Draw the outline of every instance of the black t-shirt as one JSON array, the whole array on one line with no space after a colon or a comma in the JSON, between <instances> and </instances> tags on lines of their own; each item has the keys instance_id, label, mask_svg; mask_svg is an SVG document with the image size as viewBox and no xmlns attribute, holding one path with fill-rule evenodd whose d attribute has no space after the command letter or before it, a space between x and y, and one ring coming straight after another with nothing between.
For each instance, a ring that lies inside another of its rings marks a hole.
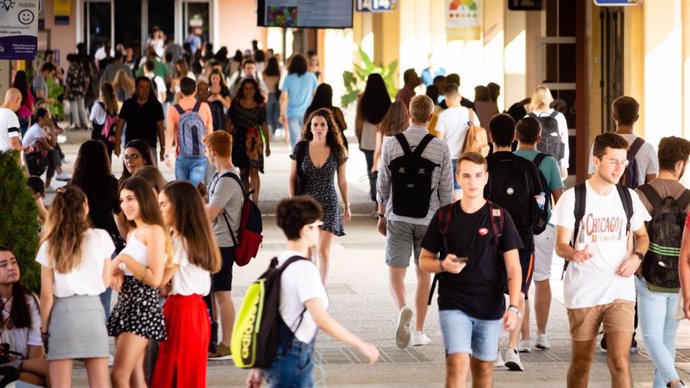
<instances>
[{"instance_id":1,"label":"black t-shirt","mask_svg":"<svg viewBox=\"0 0 690 388\"><path fill-rule=\"evenodd\" d=\"M504 292L507 287L507 276L502 252L521 248L521 241L513 222L508 213L504 209L504 224L501 236L498 241L498 247L495 243L495 235L491 222L490 210L487 204L472 214L465 213L460 206L460 200L448 206L452 206L452 217L449 225L447 242L449 251L459 257L468 257L467 265L459 274L439 273L439 294L438 298L439 310L459 309L473 318L490 320L502 318L505 308ZM441 252L443 237L440 231L437 211L429 225L421 245L424 249L434 252Z\"/></svg>"},{"instance_id":2,"label":"black t-shirt","mask_svg":"<svg viewBox=\"0 0 690 388\"><path fill-rule=\"evenodd\" d=\"M125 143L137 139L145 140L152 148L156 148L158 131L157 123L164 120L162 105L154 98L149 98L145 104L141 105L137 102L137 96L125 100L118 117L126 121L125 139Z\"/></svg>"},{"instance_id":3,"label":"black t-shirt","mask_svg":"<svg viewBox=\"0 0 690 388\"><path fill-rule=\"evenodd\" d=\"M512 159L527 171L532 183L534 195L538 195L539 193L544 191L541 187L541 183L536 165L531 161L507 151L499 151L491 154L487 158L489 177L493 172L494 167L499 159ZM524 245L524 249L531 252L534 252L534 236L531 227L526 229L518 231ZM484 197L491 200L491 196L489 192L489 185L486 185L484 191ZM530 198L523 199L535 201L534 197ZM507 206L504 204L497 204L503 206Z\"/></svg>"}]
</instances>

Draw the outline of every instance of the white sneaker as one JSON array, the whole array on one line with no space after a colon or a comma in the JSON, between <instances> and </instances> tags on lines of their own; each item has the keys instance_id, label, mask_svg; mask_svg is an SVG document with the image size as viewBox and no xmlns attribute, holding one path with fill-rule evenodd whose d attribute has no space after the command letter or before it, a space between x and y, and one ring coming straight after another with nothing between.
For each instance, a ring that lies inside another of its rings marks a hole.
<instances>
[{"instance_id":1,"label":"white sneaker","mask_svg":"<svg viewBox=\"0 0 690 388\"><path fill-rule=\"evenodd\" d=\"M505 363L499 351L498 354L497 358L494 363L494 368L501 368L505 366Z\"/></svg>"},{"instance_id":2,"label":"white sneaker","mask_svg":"<svg viewBox=\"0 0 690 388\"><path fill-rule=\"evenodd\" d=\"M517 351L521 353L527 353L531 352L531 348L532 348L531 344L531 340L527 339L528 340L520 340L518 346Z\"/></svg>"},{"instance_id":3,"label":"white sneaker","mask_svg":"<svg viewBox=\"0 0 690 388\"><path fill-rule=\"evenodd\" d=\"M551 345L547 338L547 337L546 333L542 334L538 334L536 339L535 346L538 349L543 350L547 350L551 348Z\"/></svg>"},{"instance_id":4,"label":"white sneaker","mask_svg":"<svg viewBox=\"0 0 690 388\"><path fill-rule=\"evenodd\" d=\"M411 335L411 342L412 346L422 346L430 344L430 338L420 331L414 331Z\"/></svg>"},{"instance_id":5,"label":"white sneaker","mask_svg":"<svg viewBox=\"0 0 690 388\"><path fill-rule=\"evenodd\" d=\"M61 181L67 181L71 180L71 176L68 175L64 173L63 173L56 176L55 177L56 180Z\"/></svg>"},{"instance_id":6,"label":"white sneaker","mask_svg":"<svg viewBox=\"0 0 690 388\"><path fill-rule=\"evenodd\" d=\"M508 348L506 351L505 361L505 365L509 370L514 371L524 371L524 368L521 362L520 357L518 351L514 349Z\"/></svg>"},{"instance_id":7,"label":"white sneaker","mask_svg":"<svg viewBox=\"0 0 690 388\"><path fill-rule=\"evenodd\" d=\"M410 340L410 334L409 327L413 312L409 307L406 306L401 309L399 314L399 318L396 330L396 343L398 347L402 349L406 348L409 344Z\"/></svg>"}]
</instances>

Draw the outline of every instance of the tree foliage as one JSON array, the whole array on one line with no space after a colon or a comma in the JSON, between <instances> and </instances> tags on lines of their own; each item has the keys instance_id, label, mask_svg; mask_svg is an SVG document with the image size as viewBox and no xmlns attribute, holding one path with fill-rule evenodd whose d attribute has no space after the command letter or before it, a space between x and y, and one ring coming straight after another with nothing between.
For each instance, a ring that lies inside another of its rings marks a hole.
<instances>
[{"instance_id":1,"label":"tree foliage","mask_svg":"<svg viewBox=\"0 0 690 388\"><path fill-rule=\"evenodd\" d=\"M38 210L35 205L31 190L27 187L27 180L22 169L18 163L18 152L13 150L6 152L0 152L0 244L10 249L14 254L19 264L24 284L32 290L37 292L40 287L40 267L35 261L35 255L37 250L39 238Z\"/></svg>"},{"instance_id":2,"label":"tree foliage","mask_svg":"<svg viewBox=\"0 0 690 388\"><path fill-rule=\"evenodd\" d=\"M363 50L359 48L359 53L362 65L353 64L354 71L347 71L343 72L343 82L346 89L345 93L341 97L341 106L346 107L357 99L362 92L368 76L373 73L379 73L382 77L386 85L389 95L395 96L397 92L394 82L394 77L398 62L396 60L387 65L379 66L375 64Z\"/></svg>"}]
</instances>

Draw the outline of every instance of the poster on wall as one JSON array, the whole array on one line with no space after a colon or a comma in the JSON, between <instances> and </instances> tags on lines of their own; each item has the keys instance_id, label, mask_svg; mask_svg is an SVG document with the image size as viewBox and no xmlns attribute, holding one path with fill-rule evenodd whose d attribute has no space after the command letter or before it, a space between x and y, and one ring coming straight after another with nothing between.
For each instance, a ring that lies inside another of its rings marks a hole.
<instances>
[{"instance_id":1,"label":"poster on wall","mask_svg":"<svg viewBox=\"0 0 690 388\"><path fill-rule=\"evenodd\" d=\"M38 30L38 0L22 0L20 1L4 1L0 2L0 59L19 59L34 60L36 56L38 40L37 38Z\"/></svg>"},{"instance_id":2,"label":"poster on wall","mask_svg":"<svg viewBox=\"0 0 690 388\"><path fill-rule=\"evenodd\" d=\"M481 40L482 34L482 27L481 0L446 0L446 33L448 41L461 40Z\"/></svg>"},{"instance_id":3,"label":"poster on wall","mask_svg":"<svg viewBox=\"0 0 690 388\"><path fill-rule=\"evenodd\" d=\"M54 21L56 25L68 25L70 16L71 6L71 0L54 0L53 5Z\"/></svg>"}]
</instances>

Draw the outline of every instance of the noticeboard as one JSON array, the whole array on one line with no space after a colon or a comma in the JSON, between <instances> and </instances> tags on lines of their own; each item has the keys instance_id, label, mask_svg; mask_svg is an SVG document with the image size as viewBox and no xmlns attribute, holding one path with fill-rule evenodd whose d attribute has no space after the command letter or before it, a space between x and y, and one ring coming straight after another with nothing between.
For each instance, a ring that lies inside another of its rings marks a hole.
<instances>
[{"instance_id":1,"label":"noticeboard","mask_svg":"<svg viewBox=\"0 0 690 388\"><path fill-rule=\"evenodd\" d=\"M21 60L32 60L36 57L38 41L38 0L23 0L21 1L6 1L0 2L0 59Z\"/></svg>"}]
</instances>

